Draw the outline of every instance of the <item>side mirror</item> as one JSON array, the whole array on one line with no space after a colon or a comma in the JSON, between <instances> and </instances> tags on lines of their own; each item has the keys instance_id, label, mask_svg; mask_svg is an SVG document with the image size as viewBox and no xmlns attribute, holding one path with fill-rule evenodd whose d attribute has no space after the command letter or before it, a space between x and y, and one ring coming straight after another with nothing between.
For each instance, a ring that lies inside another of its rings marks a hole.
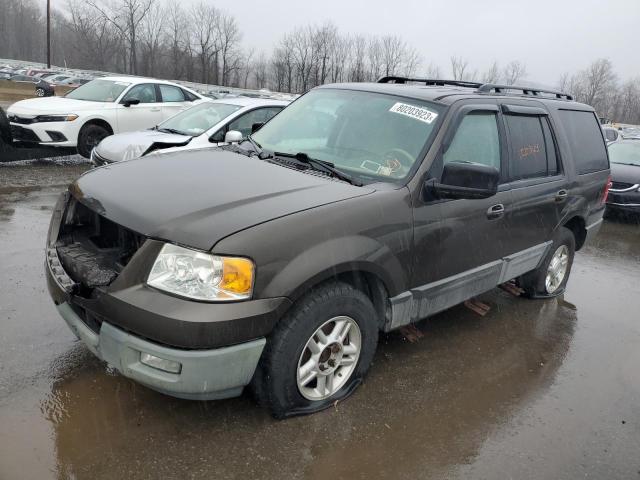
<instances>
[{"instance_id":1,"label":"side mirror","mask_svg":"<svg viewBox=\"0 0 640 480\"><path fill-rule=\"evenodd\" d=\"M490 197L496 194L500 178L500 173L498 169L483 164L473 163L451 162L444 166L441 183L431 178L425 184L425 188L431 196L441 199L481 199Z\"/></svg>"},{"instance_id":2,"label":"side mirror","mask_svg":"<svg viewBox=\"0 0 640 480\"><path fill-rule=\"evenodd\" d=\"M140 103L140 100L138 99L126 99L121 102L123 106L128 108L129 107L132 105L136 105Z\"/></svg>"},{"instance_id":3,"label":"side mirror","mask_svg":"<svg viewBox=\"0 0 640 480\"><path fill-rule=\"evenodd\" d=\"M264 124L264 122L260 122L256 123L253 123L252 125L251 132L252 134L259 130Z\"/></svg>"},{"instance_id":4,"label":"side mirror","mask_svg":"<svg viewBox=\"0 0 640 480\"><path fill-rule=\"evenodd\" d=\"M224 142L227 143L238 143L242 141L243 140L243 136L241 132L233 130L229 130L225 135Z\"/></svg>"}]
</instances>

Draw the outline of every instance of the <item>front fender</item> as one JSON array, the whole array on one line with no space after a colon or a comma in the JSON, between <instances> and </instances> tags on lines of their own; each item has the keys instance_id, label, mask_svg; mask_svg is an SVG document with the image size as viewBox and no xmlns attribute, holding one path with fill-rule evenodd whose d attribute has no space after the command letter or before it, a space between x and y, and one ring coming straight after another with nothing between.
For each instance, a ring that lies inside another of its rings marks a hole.
<instances>
[{"instance_id":1,"label":"front fender","mask_svg":"<svg viewBox=\"0 0 640 480\"><path fill-rule=\"evenodd\" d=\"M403 290L408 281L406 272L399 260L388 246L374 239L360 235L353 235L331 239L315 245L288 261L261 291L261 296L268 298L279 294L288 297L294 301L315 285L342 273L351 272L365 272L376 276L382 281L390 295L394 295Z\"/></svg>"}]
</instances>

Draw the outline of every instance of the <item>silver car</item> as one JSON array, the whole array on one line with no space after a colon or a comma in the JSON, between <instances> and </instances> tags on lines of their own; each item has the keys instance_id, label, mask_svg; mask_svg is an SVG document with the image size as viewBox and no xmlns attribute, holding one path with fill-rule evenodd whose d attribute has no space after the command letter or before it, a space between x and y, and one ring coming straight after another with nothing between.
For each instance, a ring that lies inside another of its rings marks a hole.
<instances>
[{"instance_id":1,"label":"silver car","mask_svg":"<svg viewBox=\"0 0 640 480\"><path fill-rule=\"evenodd\" d=\"M161 153L206 148L238 140L249 135L254 130L277 114L291 102L282 100L235 97L201 103L179 113L149 130L130 132L110 136L102 140L92 153L91 160L96 166L140 157L154 153ZM228 131L231 135L227 136Z\"/></svg>"}]
</instances>

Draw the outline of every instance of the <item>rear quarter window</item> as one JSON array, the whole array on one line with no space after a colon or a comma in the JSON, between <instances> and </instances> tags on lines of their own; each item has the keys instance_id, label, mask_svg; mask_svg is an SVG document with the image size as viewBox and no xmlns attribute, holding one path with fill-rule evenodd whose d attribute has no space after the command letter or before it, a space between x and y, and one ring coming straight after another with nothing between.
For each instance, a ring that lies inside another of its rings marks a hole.
<instances>
[{"instance_id":1,"label":"rear quarter window","mask_svg":"<svg viewBox=\"0 0 640 480\"><path fill-rule=\"evenodd\" d=\"M578 174L584 174L608 169L609 165L605 143L598 120L593 112L568 110L560 110L559 114L571 148L573 157Z\"/></svg>"}]
</instances>

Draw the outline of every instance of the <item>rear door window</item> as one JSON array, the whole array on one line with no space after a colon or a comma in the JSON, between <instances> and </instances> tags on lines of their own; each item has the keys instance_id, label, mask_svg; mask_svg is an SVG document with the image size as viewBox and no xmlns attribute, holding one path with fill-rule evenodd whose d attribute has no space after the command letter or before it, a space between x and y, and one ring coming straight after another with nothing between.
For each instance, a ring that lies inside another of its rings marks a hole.
<instances>
[{"instance_id":1,"label":"rear door window","mask_svg":"<svg viewBox=\"0 0 640 480\"><path fill-rule=\"evenodd\" d=\"M184 93L182 89L171 85L159 84L159 86L163 102L184 102L185 100Z\"/></svg>"},{"instance_id":2,"label":"rear door window","mask_svg":"<svg viewBox=\"0 0 640 480\"><path fill-rule=\"evenodd\" d=\"M556 149L547 117L543 115L504 115L510 145L509 168L509 175L512 180L518 180L551 176L558 174L558 165Z\"/></svg>"},{"instance_id":3,"label":"rear door window","mask_svg":"<svg viewBox=\"0 0 640 480\"><path fill-rule=\"evenodd\" d=\"M599 122L594 113L589 111L565 110L560 110L559 114L571 148L572 153L578 174L585 174L608 169L609 165L605 143L601 131Z\"/></svg>"}]
</instances>

